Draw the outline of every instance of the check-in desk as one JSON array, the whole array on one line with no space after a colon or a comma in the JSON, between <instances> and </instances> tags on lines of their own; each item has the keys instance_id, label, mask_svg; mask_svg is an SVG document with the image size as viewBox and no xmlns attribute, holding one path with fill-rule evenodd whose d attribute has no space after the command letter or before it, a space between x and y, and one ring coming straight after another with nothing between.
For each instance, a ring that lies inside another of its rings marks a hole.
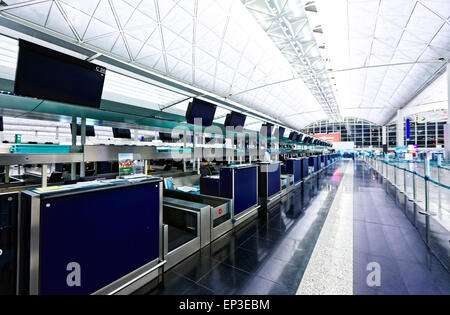
<instances>
[{"instance_id":1,"label":"check-in desk","mask_svg":"<svg viewBox=\"0 0 450 315\"><path fill-rule=\"evenodd\" d=\"M288 174L292 174L294 177L294 184L297 185L301 182L302 178L302 163L301 159L287 159L285 160L286 172Z\"/></svg>"},{"instance_id":2,"label":"check-in desk","mask_svg":"<svg viewBox=\"0 0 450 315\"><path fill-rule=\"evenodd\" d=\"M311 156L307 159L309 159L309 166L313 167L312 168L314 173L319 171L320 167L318 166L320 165L319 158L318 156Z\"/></svg>"},{"instance_id":3,"label":"check-in desk","mask_svg":"<svg viewBox=\"0 0 450 315\"><path fill-rule=\"evenodd\" d=\"M164 239L164 256L167 261L164 269L167 270L230 230L233 226L232 221L231 200L219 197L195 194L171 190L164 190L163 207Z\"/></svg>"},{"instance_id":4,"label":"check-in desk","mask_svg":"<svg viewBox=\"0 0 450 315\"><path fill-rule=\"evenodd\" d=\"M307 178L309 174L309 162L308 158L299 158L297 159L288 159L285 161L286 169L286 173L295 175L294 176L294 181L295 185L297 185L303 180Z\"/></svg>"},{"instance_id":5,"label":"check-in desk","mask_svg":"<svg viewBox=\"0 0 450 315\"><path fill-rule=\"evenodd\" d=\"M256 214L259 207L258 202L258 166L248 164L244 165L236 165L220 168L220 176L205 176L200 179L200 190L201 194L209 194L214 196L218 196L232 200L232 220L234 225L238 225L246 220Z\"/></svg>"},{"instance_id":6,"label":"check-in desk","mask_svg":"<svg viewBox=\"0 0 450 315\"><path fill-rule=\"evenodd\" d=\"M268 206L279 199L281 195L281 166L280 162L259 162L258 165L258 188L259 200L260 204L263 204Z\"/></svg>"},{"instance_id":7,"label":"check-in desk","mask_svg":"<svg viewBox=\"0 0 450 315\"><path fill-rule=\"evenodd\" d=\"M0 295L12 295L16 294L17 268L17 220L19 200L19 195L17 192L0 194L0 247L1 251L0 256Z\"/></svg>"},{"instance_id":8,"label":"check-in desk","mask_svg":"<svg viewBox=\"0 0 450 315\"><path fill-rule=\"evenodd\" d=\"M307 158L301 158L301 168L302 180L306 179L309 175L309 159Z\"/></svg>"},{"instance_id":9,"label":"check-in desk","mask_svg":"<svg viewBox=\"0 0 450 315\"><path fill-rule=\"evenodd\" d=\"M327 167L329 164L329 155L323 155L323 159L324 167Z\"/></svg>"},{"instance_id":10,"label":"check-in desk","mask_svg":"<svg viewBox=\"0 0 450 315\"><path fill-rule=\"evenodd\" d=\"M141 177L130 179L103 181L24 191L21 195L21 208L19 213L20 231L20 294L128 294L162 274L163 261L162 240L162 181L158 178Z\"/></svg>"},{"instance_id":11,"label":"check-in desk","mask_svg":"<svg viewBox=\"0 0 450 315\"><path fill-rule=\"evenodd\" d=\"M222 167L220 170L220 195L225 198L232 199L233 209L233 221L234 225L238 225L245 221L246 219L251 217L256 214L259 207L258 202L258 167L255 165L234 165L236 166Z\"/></svg>"}]
</instances>

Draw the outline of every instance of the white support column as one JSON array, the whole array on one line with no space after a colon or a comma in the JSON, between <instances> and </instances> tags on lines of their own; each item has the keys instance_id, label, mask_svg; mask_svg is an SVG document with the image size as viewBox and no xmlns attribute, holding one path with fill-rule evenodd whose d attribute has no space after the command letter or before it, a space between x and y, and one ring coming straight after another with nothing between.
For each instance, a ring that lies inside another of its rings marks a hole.
<instances>
[{"instance_id":1,"label":"white support column","mask_svg":"<svg viewBox=\"0 0 450 315\"><path fill-rule=\"evenodd\" d=\"M450 121L447 121L444 132L444 138L445 154L445 158L446 160L450 160ZM450 113L450 63L448 63L447 66L447 83L448 97L447 104L448 106L447 111L447 115L449 115Z\"/></svg>"},{"instance_id":2,"label":"white support column","mask_svg":"<svg viewBox=\"0 0 450 315\"><path fill-rule=\"evenodd\" d=\"M403 113L401 109L397 110L397 115L396 134L396 146L399 147L403 147L404 145L404 124Z\"/></svg>"},{"instance_id":3,"label":"white support column","mask_svg":"<svg viewBox=\"0 0 450 315\"><path fill-rule=\"evenodd\" d=\"M47 187L47 164L43 164L42 167L42 171L41 175L42 177L42 181L41 183L43 188Z\"/></svg>"},{"instance_id":4,"label":"white support column","mask_svg":"<svg viewBox=\"0 0 450 315\"><path fill-rule=\"evenodd\" d=\"M387 140L387 128L386 126L382 126L382 145L386 145L388 143Z\"/></svg>"}]
</instances>

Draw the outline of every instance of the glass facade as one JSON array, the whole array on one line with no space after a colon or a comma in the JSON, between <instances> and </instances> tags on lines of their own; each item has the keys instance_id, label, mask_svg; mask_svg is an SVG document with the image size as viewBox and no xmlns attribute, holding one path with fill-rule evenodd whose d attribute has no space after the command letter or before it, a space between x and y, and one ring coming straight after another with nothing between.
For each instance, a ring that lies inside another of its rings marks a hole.
<instances>
[{"instance_id":1,"label":"glass facade","mask_svg":"<svg viewBox=\"0 0 450 315\"><path fill-rule=\"evenodd\" d=\"M368 147L382 147L382 126L363 120L355 118L346 118L341 122L334 122L327 120L318 121L306 127L303 131L308 134L331 133L341 133L341 141L354 141L357 148ZM405 145L417 145L422 148L434 148L439 145L444 146L444 131L446 122L442 121L438 122L430 122L420 123L416 121L416 116L410 117L410 135L409 139L405 139ZM387 139L389 147L396 147L396 123L387 125ZM404 133L406 138L406 124Z\"/></svg>"}]
</instances>

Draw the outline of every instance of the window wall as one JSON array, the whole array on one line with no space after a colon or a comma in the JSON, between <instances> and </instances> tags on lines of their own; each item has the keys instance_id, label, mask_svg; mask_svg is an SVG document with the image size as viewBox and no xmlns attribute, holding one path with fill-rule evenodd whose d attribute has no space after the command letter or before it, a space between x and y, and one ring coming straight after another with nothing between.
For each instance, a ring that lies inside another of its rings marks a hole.
<instances>
[{"instance_id":1,"label":"window wall","mask_svg":"<svg viewBox=\"0 0 450 315\"><path fill-rule=\"evenodd\" d=\"M357 148L368 147L382 147L382 126L374 124L370 122L355 118L346 118L341 122L334 122L327 120L318 121L306 127L303 131L308 134L331 133L341 133L341 141L350 141L354 142ZM416 116L408 117L410 120L410 136L409 140L404 139L406 145L417 145L421 148L434 148L439 145L444 146L444 131L446 122L442 121L438 122L417 122ZM396 147L396 123L387 125L387 139L389 147ZM406 124L404 134L406 135Z\"/></svg>"},{"instance_id":2,"label":"window wall","mask_svg":"<svg viewBox=\"0 0 450 315\"><path fill-rule=\"evenodd\" d=\"M346 141L351 141L355 142L356 147L368 147L370 146L377 147L381 146L382 136L381 126L360 119L352 118L346 118L341 122L334 122L327 120L321 121L311 124L302 131L309 134L330 133L341 133L341 141L348 142Z\"/></svg>"}]
</instances>

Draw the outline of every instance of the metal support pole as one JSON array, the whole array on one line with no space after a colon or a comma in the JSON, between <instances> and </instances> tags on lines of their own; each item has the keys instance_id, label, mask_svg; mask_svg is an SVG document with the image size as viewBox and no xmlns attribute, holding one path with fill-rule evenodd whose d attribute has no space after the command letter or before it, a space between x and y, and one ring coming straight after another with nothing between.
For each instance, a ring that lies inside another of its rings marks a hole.
<instances>
[{"instance_id":1,"label":"metal support pole","mask_svg":"<svg viewBox=\"0 0 450 315\"><path fill-rule=\"evenodd\" d=\"M5 165L5 182L7 185L10 181L10 175L9 177L10 169L10 165Z\"/></svg>"},{"instance_id":2,"label":"metal support pole","mask_svg":"<svg viewBox=\"0 0 450 315\"><path fill-rule=\"evenodd\" d=\"M42 167L42 174L41 172L42 180L42 186L43 188L47 187L47 164L43 164Z\"/></svg>"},{"instance_id":3,"label":"metal support pole","mask_svg":"<svg viewBox=\"0 0 450 315\"><path fill-rule=\"evenodd\" d=\"M394 164L393 168L394 174L394 186L397 187L397 170Z\"/></svg>"},{"instance_id":4,"label":"metal support pole","mask_svg":"<svg viewBox=\"0 0 450 315\"><path fill-rule=\"evenodd\" d=\"M404 186L404 193L406 197L407 194L407 190L406 175L406 171L404 168L403 170Z\"/></svg>"},{"instance_id":5,"label":"metal support pole","mask_svg":"<svg viewBox=\"0 0 450 315\"><path fill-rule=\"evenodd\" d=\"M83 147L83 151L86 143L86 118L84 115L81 119L81 146ZM85 163L84 161L80 163L80 177L85 177Z\"/></svg>"},{"instance_id":6,"label":"metal support pole","mask_svg":"<svg viewBox=\"0 0 450 315\"><path fill-rule=\"evenodd\" d=\"M429 238L430 224L429 205L429 185L428 178L429 177L425 176L425 210L426 228L426 244L429 245Z\"/></svg>"},{"instance_id":7,"label":"metal support pole","mask_svg":"<svg viewBox=\"0 0 450 315\"><path fill-rule=\"evenodd\" d=\"M414 221L414 226L416 226L417 209L416 202L417 191L416 190L416 173L414 170L413 175L413 206L414 218L413 223Z\"/></svg>"},{"instance_id":8,"label":"metal support pole","mask_svg":"<svg viewBox=\"0 0 450 315\"><path fill-rule=\"evenodd\" d=\"M239 160L239 164L242 164L242 154L240 154L242 152L239 152ZM240 140L239 143L239 151L243 150L242 149L242 140Z\"/></svg>"},{"instance_id":9,"label":"metal support pole","mask_svg":"<svg viewBox=\"0 0 450 315\"><path fill-rule=\"evenodd\" d=\"M441 213L441 187L439 186L437 187L438 191L438 213ZM438 164L437 169L437 178L439 183L441 184L441 182L440 167Z\"/></svg>"},{"instance_id":10,"label":"metal support pole","mask_svg":"<svg viewBox=\"0 0 450 315\"><path fill-rule=\"evenodd\" d=\"M187 141L186 137L187 139L186 131L184 131L183 134L183 150L186 150L187 146ZM183 156L183 172L184 172L188 171L186 169L186 160Z\"/></svg>"},{"instance_id":11,"label":"metal support pole","mask_svg":"<svg viewBox=\"0 0 450 315\"><path fill-rule=\"evenodd\" d=\"M71 132L72 136L72 148L73 150L76 145L77 129L77 119L76 117L72 117L72 128ZM71 180L75 180L76 178L76 163L71 163Z\"/></svg>"},{"instance_id":12,"label":"metal support pole","mask_svg":"<svg viewBox=\"0 0 450 315\"><path fill-rule=\"evenodd\" d=\"M148 160L144 160L144 173L146 177L148 174Z\"/></svg>"},{"instance_id":13,"label":"metal support pole","mask_svg":"<svg viewBox=\"0 0 450 315\"><path fill-rule=\"evenodd\" d=\"M193 170L195 170L196 164L196 160L195 153L197 144L197 140L195 130L193 133L193 154L194 152L193 159Z\"/></svg>"}]
</instances>

